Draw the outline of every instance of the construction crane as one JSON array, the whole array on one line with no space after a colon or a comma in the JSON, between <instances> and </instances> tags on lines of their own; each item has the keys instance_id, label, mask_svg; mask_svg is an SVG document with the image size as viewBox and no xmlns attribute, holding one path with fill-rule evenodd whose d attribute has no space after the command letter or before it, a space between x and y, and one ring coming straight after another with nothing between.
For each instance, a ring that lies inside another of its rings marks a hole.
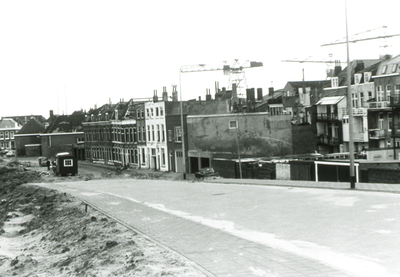
<instances>
[{"instance_id":1,"label":"construction crane","mask_svg":"<svg viewBox=\"0 0 400 277\"><path fill-rule=\"evenodd\" d=\"M247 88L247 84L245 76L245 69L257 67L262 67L264 63L260 62L252 61L247 60L243 62L238 59L236 59L228 64L227 60L222 63L205 65L206 64L191 65L182 67L180 72L183 73L195 72L218 71L223 71L224 75L229 75L228 89L232 88L232 84L236 83L237 91L238 95L242 95L241 91L246 88Z\"/></svg>"},{"instance_id":2,"label":"construction crane","mask_svg":"<svg viewBox=\"0 0 400 277\"><path fill-rule=\"evenodd\" d=\"M386 32L387 26L384 26L380 27L369 30L355 34L354 36L358 36L363 34L372 32L373 31L378 29L382 29L384 30L384 34L379 36L363 38L349 40L348 42L351 43L355 43L361 41L373 40L378 39L384 39L397 36L400 36L400 34L398 34L386 35ZM341 39L343 40L338 40L331 43L321 45L321 47L326 46L336 45L341 44L345 44L346 42L345 38ZM382 47L387 47L387 45L383 45Z\"/></svg>"}]
</instances>

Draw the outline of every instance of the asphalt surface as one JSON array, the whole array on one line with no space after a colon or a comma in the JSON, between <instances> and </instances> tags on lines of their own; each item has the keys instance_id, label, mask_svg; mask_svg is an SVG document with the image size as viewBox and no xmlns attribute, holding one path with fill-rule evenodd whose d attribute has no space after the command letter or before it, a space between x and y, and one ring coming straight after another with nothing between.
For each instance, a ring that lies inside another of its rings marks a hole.
<instances>
[{"instance_id":1,"label":"asphalt surface","mask_svg":"<svg viewBox=\"0 0 400 277\"><path fill-rule=\"evenodd\" d=\"M400 252L399 246L400 215L399 211L400 199L396 185L370 184L366 187L359 183L356 190L348 189L349 185L344 183L306 182L267 180L255 180L217 179L206 182L174 181L125 180L102 180L82 182L47 183L37 184L72 194L163 246L182 255L193 262L209 276L394 276L400 276Z\"/></svg>"}]
</instances>

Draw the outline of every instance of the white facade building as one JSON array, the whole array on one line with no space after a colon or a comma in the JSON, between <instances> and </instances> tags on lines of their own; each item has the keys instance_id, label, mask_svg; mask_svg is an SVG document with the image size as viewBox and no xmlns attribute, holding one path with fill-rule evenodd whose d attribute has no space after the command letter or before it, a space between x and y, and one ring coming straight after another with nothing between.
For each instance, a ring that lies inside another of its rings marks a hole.
<instances>
[{"instance_id":1,"label":"white facade building","mask_svg":"<svg viewBox=\"0 0 400 277\"><path fill-rule=\"evenodd\" d=\"M169 171L169 162L168 155L166 129L165 110L165 106L164 102L146 102L144 106L145 106L145 117L146 142L146 150L144 151L142 150L146 156L146 163L145 167L152 169L163 171Z\"/></svg>"}]
</instances>

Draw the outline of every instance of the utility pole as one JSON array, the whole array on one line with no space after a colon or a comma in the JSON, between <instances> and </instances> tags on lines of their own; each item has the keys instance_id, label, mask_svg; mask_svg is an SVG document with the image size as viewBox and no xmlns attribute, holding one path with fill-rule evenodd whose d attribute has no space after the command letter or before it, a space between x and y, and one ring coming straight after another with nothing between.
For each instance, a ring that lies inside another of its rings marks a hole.
<instances>
[{"instance_id":1,"label":"utility pole","mask_svg":"<svg viewBox=\"0 0 400 277\"><path fill-rule=\"evenodd\" d=\"M347 57L347 106L349 118L349 147L350 169L350 188L353 189L355 188L355 180L354 159L354 152L353 129L353 113L352 102L351 79L351 69L349 53L348 27L347 16L347 1L345 0L345 6L346 28L346 35Z\"/></svg>"}]
</instances>

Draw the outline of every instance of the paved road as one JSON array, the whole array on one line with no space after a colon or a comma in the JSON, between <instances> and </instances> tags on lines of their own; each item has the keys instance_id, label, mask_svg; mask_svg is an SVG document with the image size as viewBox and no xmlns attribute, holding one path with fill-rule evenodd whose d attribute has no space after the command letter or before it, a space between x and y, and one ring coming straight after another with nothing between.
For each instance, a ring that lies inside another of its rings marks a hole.
<instances>
[{"instance_id":1,"label":"paved road","mask_svg":"<svg viewBox=\"0 0 400 277\"><path fill-rule=\"evenodd\" d=\"M61 190L82 198L162 244L182 254L216 276L394 276L400 276L400 243L400 215L399 211L400 195L391 193L305 188L207 183L137 180L104 180L96 181L50 184L38 184Z\"/></svg>"}]
</instances>

